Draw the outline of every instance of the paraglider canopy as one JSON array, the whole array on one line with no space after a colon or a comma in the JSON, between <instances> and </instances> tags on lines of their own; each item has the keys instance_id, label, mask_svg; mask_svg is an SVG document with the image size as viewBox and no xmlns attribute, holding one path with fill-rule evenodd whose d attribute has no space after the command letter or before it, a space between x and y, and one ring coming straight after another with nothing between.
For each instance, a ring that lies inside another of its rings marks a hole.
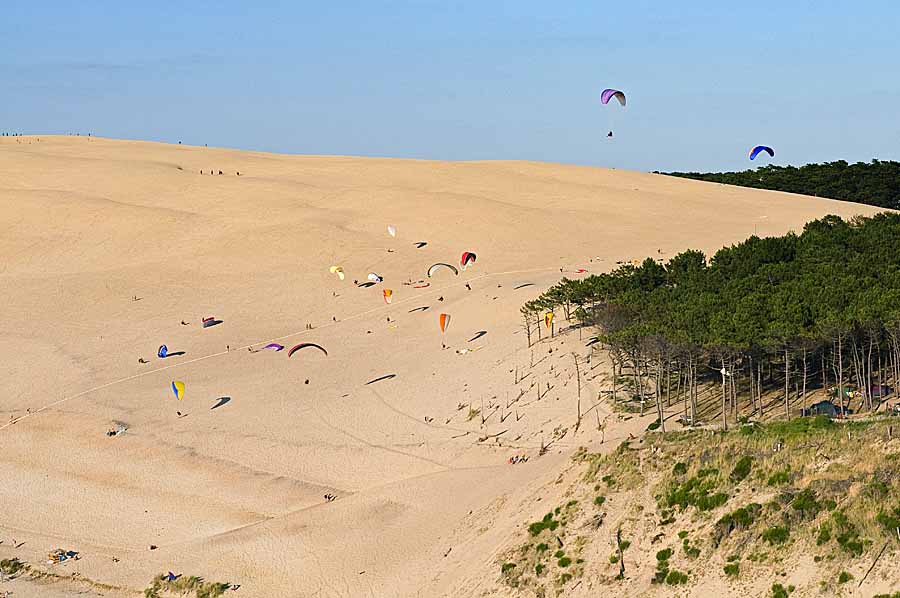
<instances>
[{"instance_id":1,"label":"paraglider canopy","mask_svg":"<svg viewBox=\"0 0 900 598\"><path fill-rule=\"evenodd\" d=\"M426 275L430 278L437 271L444 268L451 270L455 275L459 275L457 268L449 264L443 263L436 263L431 266L428 270Z\"/></svg>"},{"instance_id":2,"label":"paraglider canopy","mask_svg":"<svg viewBox=\"0 0 900 598\"><path fill-rule=\"evenodd\" d=\"M768 153L770 157L774 157L774 151L771 147L759 145L754 147L750 152L749 157L750 160L754 160L760 152L764 152Z\"/></svg>"},{"instance_id":3,"label":"paraglider canopy","mask_svg":"<svg viewBox=\"0 0 900 598\"><path fill-rule=\"evenodd\" d=\"M301 349L308 348L314 348L318 349L327 356L328 354L326 350L321 346L317 344L313 343L301 343L296 345L289 350L288 357L294 356L292 355Z\"/></svg>"},{"instance_id":4,"label":"paraglider canopy","mask_svg":"<svg viewBox=\"0 0 900 598\"><path fill-rule=\"evenodd\" d=\"M545 326L549 329L552 323L554 315L553 312L547 312L544 317L545 322Z\"/></svg>"},{"instance_id":5,"label":"paraglider canopy","mask_svg":"<svg viewBox=\"0 0 900 598\"><path fill-rule=\"evenodd\" d=\"M605 105L613 98L617 99L621 106L626 106L626 96L622 91L608 88L603 90L601 94L601 103Z\"/></svg>"},{"instance_id":6,"label":"paraglider canopy","mask_svg":"<svg viewBox=\"0 0 900 598\"><path fill-rule=\"evenodd\" d=\"M450 315L445 313L441 313L439 317L439 323L442 333L444 333L449 325L450 321Z\"/></svg>"},{"instance_id":7,"label":"paraglider canopy","mask_svg":"<svg viewBox=\"0 0 900 598\"><path fill-rule=\"evenodd\" d=\"M175 380L177 381L172 381L171 386L174 394L177 400L182 400L184 396L185 390L185 386L184 382Z\"/></svg>"},{"instance_id":8,"label":"paraglider canopy","mask_svg":"<svg viewBox=\"0 0 900 598\"><path fill-rule=\"evenodd\" d=\"M264 349L273 349L277 352L283 350L284 346L280 344L276 343L271 343L262 348Z\"/></svg>"},{"instance_id":9,"label":"paraglider canopy","mask_svg":"<svg viewBox=\"0 0 900 598\"><path fill-rule=\"evenodd\" d=\"M385 289L384 288L383 293L384 300L386 304L391 304L392 300L392 295L393 291L390 289Z\"/></svg>"},{"instance_id":10,"label":"paraglider canopy","mask_svg":"<svg viewBox=\"0 0 900 598\"><path fill-rule=\"evenodd\" d=\"M391 237L396 237L397 230L395 226L391 225L387 225L387 231Z\"/></svg>"},{"instance_id":11,"label":"paraglider canopy","mask_svg":"<svg viewBox=\"0 0 900 598\"><path fill-rule=\"evenodd\" d=\"M383 277L382 277L377 274L373 272L370 272L367 276L368 280L375 283L383 281Z\"/></svg>"},{"instance_id":12,"label":"paraglider canopy","mask_svg":"<svg viewBox=\"0 0 900 598\"><path fill-rule=\"evenodd\" d=\"M166 358L168 354L168 350L167 346L164 344L159 347L158 352L157 354L159 358Z\"/></svg>"},{"instance_id":13,"label":"paraglider canopy","mask_svg":"<svg viewBox=\"0 0 900 598\"><path fill-rule=\"evenodd\" d=\"M337 265L332 265L329 270L331 274L336 274L341 281L343 281L345 277L344 271L342 267Z\"/></svg>"},{"instance_id":14,"label":"paraglider canopy","mask_svg":"<svg viewBox=\"0 0 900 598\"><path fill-rule=\"evenodd\" d=\"M461 257L460 262L461 267L465 270L468 264L476 262L477 257L475 253L467 251L463 252Z\"/></svg>"}]
</instances>

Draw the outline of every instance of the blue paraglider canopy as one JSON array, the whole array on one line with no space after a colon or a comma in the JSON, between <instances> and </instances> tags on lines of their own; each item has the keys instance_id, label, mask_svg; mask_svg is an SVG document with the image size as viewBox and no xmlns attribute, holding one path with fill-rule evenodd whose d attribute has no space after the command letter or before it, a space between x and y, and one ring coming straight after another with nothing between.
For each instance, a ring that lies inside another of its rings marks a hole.
<instances>
[{"instance_id":1,"label":"blue paraglider canopy","mask_svg":"<svg viewBox=\"0 0 900 598\"><path fill-rule=\"evenodd\" d=\"M762 152L769 153L770 157L774 157L774 151L771 147L765 146L760 145L753 148L749 155L749 159L753 160Z\"/></svg>"},{"instance_id":2,"label":"blue paraglider canopy","mask_svg":"<svg viewBox=\"0 0 900 598\"><path fill-rule=\"evenodd\" d=\"M168 350L167 346L164 344L159 347L158 352L157 354L159 358L166 358L168 354Z\"/></svg>"}]
</instances>

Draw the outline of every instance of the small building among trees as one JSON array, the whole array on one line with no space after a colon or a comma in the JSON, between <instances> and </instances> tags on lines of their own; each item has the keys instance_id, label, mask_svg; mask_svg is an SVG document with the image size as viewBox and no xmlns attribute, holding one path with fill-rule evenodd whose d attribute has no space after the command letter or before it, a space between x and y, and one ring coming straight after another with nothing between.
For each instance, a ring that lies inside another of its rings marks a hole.
<instances>
[{"instance_id":1,"label":"small building among trees","mask_svg":"<svg viewBox=\"0 0 900 598\"><path fill-rule=\"evenodd\" d=\"M822 400L810 406L810 407L801 409L801 416L811 416L824 415L828 417L839 417L841 414L840 407L836 405L830 400ZM846 413L850 413L849 409L846 409Z\"/></svg>"}]
</instances>

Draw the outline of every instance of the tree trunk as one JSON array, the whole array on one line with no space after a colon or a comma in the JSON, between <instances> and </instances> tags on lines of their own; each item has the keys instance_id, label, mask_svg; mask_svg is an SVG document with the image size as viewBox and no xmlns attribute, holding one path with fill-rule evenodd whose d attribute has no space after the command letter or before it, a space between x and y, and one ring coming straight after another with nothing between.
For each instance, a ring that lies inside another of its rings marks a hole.
<instances>
[{"instance_id":1,"label":"tree trunk","mask_svg":"<svg viewBox=\"0 0 900 598\"><path fill-rule=\"evenodd\" d=\"M801 404L805 409L806 405L807 377L808 373L807 349L804 345L803 352L803 370L802 391L800 399L801 400Z\"/></svg>"},{"instance_id":2,"label":"tree trunk","mask_svg":"<svg viewBox=\"0 0 900 598\"><path fill-rule=\"evenodd\" d=\"M764 409L762 395L762 364L760 363L757 368L757 395L759 406L760 419L764 418Z\"/></svg>"},{"instance_id":3,"label":"tree trunk","mask_svg":"<svg viewBox=\"0 0 900 598\"><path fill-rule=\"evenodd\" d=\"M633 377L635 386L635 390L638 396L640 403L640 415L644 416L644 401L642 383L638 357L635 354L633 366Z\"/></svg>"},{"instance_id":4,"label":"tree trunk","mask_svg":"<svg viewBox=\"0 0 900 598\"><path fill-rule=\"evenodd\" d=\"M531 329L530 322L527 316L524 316L524 328L525 328L528 347L529 349L532 345L532 333Z\"/></svg>"},{"instance_id":5,"label":"tree trunk","mask_svg":"<svg viewBox=\"0 0 900 598\"><path fill-rule=\"evenodd\" d=\"M660 378L662 366L660 357L657 364L656 373L656 402L660 428L661 432L665 433L665 426L664 411L662 403L661 386Z\"/></svg>"},{"instance_id":6,"label":"tree trunk","mask_svg":"<svg viewBox=\"0 0 900 598\"><path fill-rule=\"evenodd\" d=\"M612 392L614 404L617 404L617 367L617 359L613 356L611 351L610 354L610 358L612 362L613 381L612 382L613 385Z\"/></svg>"},{"instance_id":7,"label":"tree trunk","mask_svg":"<svg viewBox=\"0 0 900 598\"><path fill-rule=\"evenodd\" d=\"M737 425L739 418L739 411L737 407L737 397L735 376L734 369L734 364L732 364L731 379L731 395L733 414L734 419Z\"/></svg>"},{"instance_id":8,"label":"tree trunk","mask_svg":"<svg viewBox=\"0 0 900 598\"><path fill-rule=\"evenodd\" d=\"M839 396L841 413L842 417L846 415L846 412L844 402L843 379L842 343L842 335L839 333L837 341L837 371L838 389L837 391Z\"/></svg>"},{"instance_id":9,"label":"tree trunk","mask_svg":"<svg viewBox=\"0 0 900 598\"><path fill-rule=\"evenodd\" d=\"M865 390L865 394L867 398L868 410L871 411L873 407L872 386L872 353L874 345L874 333L870 332L868 352L866 362L866 369L865 382L866 386Z\"/></svg>"},{"instance_id":10,"label":"tree trunk","mask_svg":"<svg viewBox=\"0 0 900 598\"><path fill-rule=\"evenodd\" d=\"M722 390L722 421L723 431L727 431L727 426L726 383L726 377L725 362L724 358L721 358L721 362Z\"/></svg>"},{"instance_id":11,"label":"tree trunk","mask_svg":"<svg viewBox=\"0 0 900 598\"><path fill-rule=\"evenodd\" d=\"M670 392L671 388L671 365L667 360L664 372L665 372L666 390L666 407L671 407L671 396Z\"/></svg>"},{"instance_id":12,"label":"tree trunk","mask_svg":"<svg viewBox=\"0 0 900 598\"><path fill-rule=\"evenodd\" d=\"M785 406L785 415L786 419L790 419L789 404L789 393L790 373L789 352L786 346L784 352L785 376L785 392L784 396Z\"/></svg>"}]
</instances>

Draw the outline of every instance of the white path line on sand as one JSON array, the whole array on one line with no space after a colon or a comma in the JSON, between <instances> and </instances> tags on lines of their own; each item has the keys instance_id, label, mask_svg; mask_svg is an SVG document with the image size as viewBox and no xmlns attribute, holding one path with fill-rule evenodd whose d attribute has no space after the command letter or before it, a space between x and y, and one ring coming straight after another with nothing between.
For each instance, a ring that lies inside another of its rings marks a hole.
<instances>
[{"instance_id":1,"label":"white path line on sand","mask_svg":"<svg viewBox=\"0 0 900 598\"><path fill-rule=\"evenodd\" d=\"M167 370L228 354L230 351L221 351L135 374L105 383L62 398L27 413L0 426L0 432L30 417L66 402L106 388ZM418 300L425 296L449 289L456 285L488 278L518 274L522 274L558 270L558 266L550 267L481 274L481 275L438 288L430 289L416 296L393 302L393 306ZM388 309L387 305L354 314L337 322L329 322L314 330L335 326L346 321L353 320ZM235 348L235 351L240 351L260 344L283 340L314 331L305 329L276 338L259 341Z\"/></svg>"}]
</instances>

